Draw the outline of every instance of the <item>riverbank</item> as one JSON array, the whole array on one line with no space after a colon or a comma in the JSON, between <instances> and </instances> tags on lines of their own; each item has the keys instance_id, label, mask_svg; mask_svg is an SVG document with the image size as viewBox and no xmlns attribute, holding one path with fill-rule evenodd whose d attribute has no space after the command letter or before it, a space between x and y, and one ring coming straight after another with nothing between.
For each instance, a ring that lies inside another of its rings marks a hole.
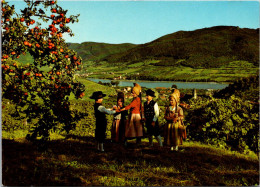
<instances>
[{"instance_id":1,"label":"riverbank","mask_svg":"<svg viewBox=\"0 0 260 187\"><path fill-rule=\"evenodd\" d=\"M225 84L229 84L233 82L231 81L225 80L221 81L217 81L209 79L195 79L197 80L191 79L192 80L184 79L177 79L179 78L171 79L165 79L151 78L143 79L145 78L139 79L138 76L129 78L125 77L120 79L119 77L111 76L106 76L99 74L95 74L97 75L87 76L88 79L101 79L113 81L152 81L169 82L194 82L205 83L209 83L216 84L214 83Z\"/></svg>"},{"instance_id":2,"label":"riverbank","mask_svg":"<svg viewBox=\"0 0 260 187\"><path fill-rule=\"evenodd\" d=\"M222 89L228 86L229 85L224 83L208 82L187 82L167 81L158 81L138 80L116 80L104 79L90 78L86 78L89 80L97 83L101 82L102 83L113 83L113 82L118 85L116 86L124 87L133 86L133 83L137 83L141 85L142 87L151 88L165 87L166 88L172 88L172 86L175 86L180 89L211 89L215 90Z\"/></svg>"},{"instance_id":3,"label":"riverbank","mask_svg":"<svg viewBox=\"0 0 260 187\"><path fill-rule=\"evenodd\" d=\"M87 76L83 73L78 75L91 79L103 79L113 81L151 81L170 82L195 82L206 83L210 83L229 84L233 82L233 80L212 79L208 78L209 79L203 78L188 79L180 78L161 78L146 76L131 75L132 76L120 78L120 75L118 74L112 74L114 75L108 74L90 74L92 75L87 74ZM114 76L117 75L119 76Z\"/></svg>"}]
</instances>

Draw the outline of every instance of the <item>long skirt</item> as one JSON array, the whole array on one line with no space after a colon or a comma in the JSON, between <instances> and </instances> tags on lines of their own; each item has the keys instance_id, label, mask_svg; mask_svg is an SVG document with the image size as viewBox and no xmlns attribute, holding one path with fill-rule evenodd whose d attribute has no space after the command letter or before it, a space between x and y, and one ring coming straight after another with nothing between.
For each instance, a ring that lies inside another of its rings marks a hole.
<instances>
[{"instance_id":1,"label":"long skirt","mask_svg":"<svg viewBox=\"0 0 260 187\"><path fill-rule=\"evenodd\" d=\"M127 138L142 137L143 135L143 126L141 122L141 118L140 114L131 114L131 117L129 121L128 119L128 123L126 123L125 133L125 137Z\"/></svg>"},{"instance_id":2,"label":"long skirt","mask_svg":"<svg viewBox=\"0 0 260 187\"><path fill-rule=\"evenodd\" d=\"M168 122L165 127L164 132L164 145L173 146L177 146L182 145L183 134L183 130L179 128L179 122L173 123L175 122L170 123Z\"/></svg>"},{"instance_id":3,"label":"long skirt","mask_svg":"<svg viewBox=\"0 0 260 187\"><path fill-rule=\"evenodd\" d=\"M124 139L125 133L124 129L125 123L124 125L124 120L117 119L113 121L111 131L111 140L115 142L122 142Z\"/></svg>"}]
</instances>

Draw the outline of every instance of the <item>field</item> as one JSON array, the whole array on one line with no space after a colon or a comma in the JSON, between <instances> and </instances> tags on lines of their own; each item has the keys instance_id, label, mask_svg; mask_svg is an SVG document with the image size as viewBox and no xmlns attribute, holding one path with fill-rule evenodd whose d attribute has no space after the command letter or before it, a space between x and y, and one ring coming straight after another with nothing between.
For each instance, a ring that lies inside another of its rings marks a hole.
<instances>
[{"instance_id":1,"label":"field","mask_svg":"<svg viewBox=\"0 0 260 187\"><path fill-rule=\"evenodd\" d=\"M246 61L237 61L231 62L219 68L207 68L209 69L201 68L192 68L179 65L177 66L154 66L159 61L152 60L148 60L143 62L138 62L129 64L125 63L121 63L120 66L112 66L111 63L103 62L99 63L87 62L84 63L84 67L82 73L88 73L92 72L93 74L88 77L97 78L104 78L111 79L115 77L122 76L129 77L142 80L164 80L187 81L202 81L225 82L231 82L239 78L247 77L249 76L258 74L259 69Z\"/></svg>"}]
</instances>

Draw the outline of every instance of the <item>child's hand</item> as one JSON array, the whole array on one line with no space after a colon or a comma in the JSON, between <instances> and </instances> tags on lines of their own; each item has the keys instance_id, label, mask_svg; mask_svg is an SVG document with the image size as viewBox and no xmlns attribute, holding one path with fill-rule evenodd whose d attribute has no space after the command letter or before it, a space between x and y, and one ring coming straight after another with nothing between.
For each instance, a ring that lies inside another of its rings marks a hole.
<instances>
[{"instance_id":1,"label":"child's hand","mask_svg":"<svg viewBox=\"0 0 260 187\"><path fill-rule=\"evenodd\" d=\"M155 122L154 121L150 124L154 127L155 126Z\"/></svg>"},{"instance_id":2,"label":"child's hand","mask_svg":"<svg viewBox=\"0 0 260 187\"><path fill-rule=\"evenodd\" d=\"M115 104L113 107L113 110L117 110L117 106Z\"/></svg>"}]
</instances>

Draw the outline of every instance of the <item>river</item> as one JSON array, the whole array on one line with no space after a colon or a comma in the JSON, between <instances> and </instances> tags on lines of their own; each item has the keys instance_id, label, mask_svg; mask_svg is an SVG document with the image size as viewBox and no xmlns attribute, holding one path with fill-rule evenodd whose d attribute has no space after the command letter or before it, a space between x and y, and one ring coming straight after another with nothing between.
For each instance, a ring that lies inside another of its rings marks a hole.
<instances>
[{"instance_id":1,"label":"river","mask_svg":"<svg viewBox=\"0 0 260 187\"><path fill-rule=\"evenodd\" d=\"M218 89L222 89L228 86L228 84L223 83L205 82L183 82L165 81L144 81L139 80L135 81L131 80L116 80L119 81L119 85L117 86L124 87L129 87L127 86L133 87L133 83L137 83L142 87L151 88L162 87L171 88L173 84L177 86L178 89L212 89L216 90ZM110 80L104 79L88 78L88 80L98 83L100 81L103 83L109 83L112 81Z\"/></svg>"}]
</instances>

